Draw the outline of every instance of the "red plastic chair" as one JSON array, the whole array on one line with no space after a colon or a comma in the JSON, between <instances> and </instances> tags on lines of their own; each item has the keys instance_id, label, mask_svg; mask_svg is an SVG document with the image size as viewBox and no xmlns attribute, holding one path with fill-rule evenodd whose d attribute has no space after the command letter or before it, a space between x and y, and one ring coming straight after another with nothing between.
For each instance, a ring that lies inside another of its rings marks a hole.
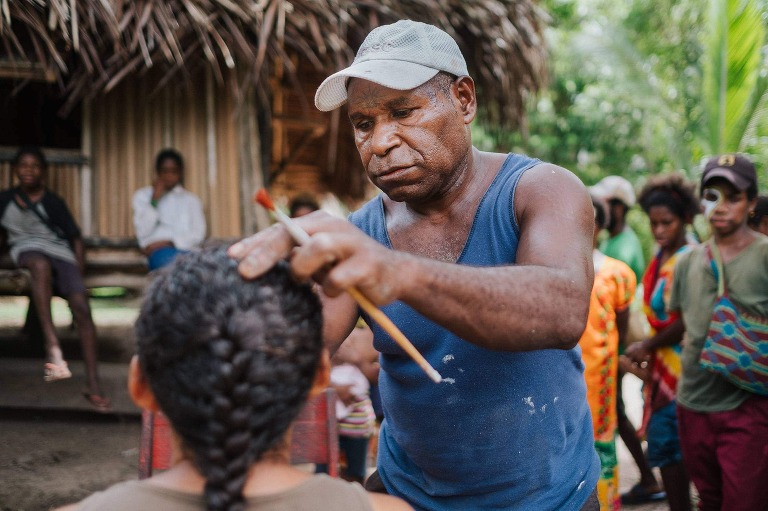
<instances>
[{"instance_id":1,"label":"red plastic chair","mask_svg":"<svg viewBox=\"0 0 768 511\"><path fill-rule=\"evenodd\" d=\"M328 465L328 474L338 478L339 462L339 449L337 423L335 413L335 390L328 388L306 404L294 423L291 444L291 463L296 464L309 463L324 464ZM171 463L171 436L169 423L162 413L155 413L145 410L142 414L142 424L139 457L139 479L144 479L152 475L153 470L163 470L169 468Z\"/></svg>"}]
</instances>

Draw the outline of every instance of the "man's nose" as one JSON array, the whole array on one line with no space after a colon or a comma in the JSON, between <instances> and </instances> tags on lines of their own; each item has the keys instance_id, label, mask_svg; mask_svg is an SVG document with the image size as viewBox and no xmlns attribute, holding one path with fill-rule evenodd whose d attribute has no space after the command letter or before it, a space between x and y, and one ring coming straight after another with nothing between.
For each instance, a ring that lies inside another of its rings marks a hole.
<instances>
[{"instance_id":1,"label":"man's nose","mask_svg":"<svg viewBox=\"0 0 768 511\"><path fill-rule=\"evenodd\" d=\"M371 146L374 153L380 156L384 156L393 148L399 145L400 141L397 128L395 124L390 122L378 122L373 129Z\"/></svg>"}]
</instances>

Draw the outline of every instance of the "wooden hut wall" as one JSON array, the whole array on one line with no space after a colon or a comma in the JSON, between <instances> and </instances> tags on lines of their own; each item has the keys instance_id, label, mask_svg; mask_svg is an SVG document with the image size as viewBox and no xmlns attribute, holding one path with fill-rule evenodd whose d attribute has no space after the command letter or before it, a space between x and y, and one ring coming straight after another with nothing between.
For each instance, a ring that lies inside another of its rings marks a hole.
<instances>
[{"instance_id":1,"label":"wooden hut wall","mask_svg":"<svg viewBox=\"0 0 768 511\"><path fill-rule=\"evenodd\" d=\"M138 188L151 184L154 176L154 159L159 150L170 146L181 153L185 162L185 187L202 199L208 226L208 235L212 237L236 237L242 235L242 221L237 124L235 118L237 110L228 89L217 86L202 73L199 79L193 79L191 88L178 88L172 85L156 91L153 84L157 83L156 77L145 77L126 80L112 91L93 100L90 110L91 159L94 178L95 211L94 234L113 237L131 237L135 234L132 224L131 197Z\"/></svg>"},{"instance_id":2,"label":"wooden hut wall","mask_svg":"<svg viewBox=\"0 0 768 511\"><path fill-rule=\"evenodd\" d=\"M308 61L299 59L298 64L298 74L301 78L303 90L299 92L288 79L277 74L272 85L273 101L272 143L271 152L270 185L276 196L290 197L302 193L321 195L330 191L347 203L354 203L366 195L366 189L370 184L365 176L359 156L355 147L351 128L345 108L329 113L318 111L314 105L314 93L326 75L314 69Z\"/></svg>"}]
</instances>

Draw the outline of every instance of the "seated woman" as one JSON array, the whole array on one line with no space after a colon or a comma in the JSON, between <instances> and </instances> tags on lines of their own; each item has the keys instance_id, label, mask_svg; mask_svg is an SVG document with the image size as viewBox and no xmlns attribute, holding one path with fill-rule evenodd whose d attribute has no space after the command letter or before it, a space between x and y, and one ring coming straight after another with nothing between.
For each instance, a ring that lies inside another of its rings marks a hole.
<instances>
[{"instance_id":1,"label":"seated woman","mask_svg":"<svg viewBox=\"0 0 768 511\"><path fill-rule=\"evenodd\" d=\"M296 283L285 266L278 266L255 281L245 281L238 275L236 263L221 248L183 254L151 284L136 324L138 356L130 363L129 392L140 407L165 413L174 431L173 464L169 470L143 481L122 482L64 509L95 510L259 510L410 510L406 503L394 497L367 493L360 485L322 475L313 475L289 465L290 426L309 397L323 390L328 384L329 360L322 343L322 319L320 301L308 285Z\"/></svg>"}]
</instances>

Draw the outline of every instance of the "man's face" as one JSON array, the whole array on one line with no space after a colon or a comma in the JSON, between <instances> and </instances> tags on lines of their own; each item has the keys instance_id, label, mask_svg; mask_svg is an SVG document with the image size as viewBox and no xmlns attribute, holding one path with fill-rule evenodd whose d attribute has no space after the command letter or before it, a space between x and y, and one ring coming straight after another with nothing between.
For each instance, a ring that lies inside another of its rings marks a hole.
<instances>
[{"instance_id":1,"label":"man's face","mask_svg":"<svg viewBox=\"0 0 768 511\"><path fill-rule=\"evenodd\" d=\"M15 172L20 184L24 188L36 188L42 185L44 174L44 170L42 162L34 155L30 154L23 154L20 158L18 163L15 167Z\"/></svg>"},{"instance_id":2,"label":"man's face","mask_svg":"<svg viewBox=\"0 0 768 511\"><path fill-rule=\"evenodd\" d=\"M348 107L356 144L369 179L393 200L415 203L429 200L439 196L456 184L461 175L460 169L466 162L472 145L467 126L474 116L474 89L472 88L471 114L467 114L466 101L455 86L441 88L435 85L435 79L410 91L395 90L361 79L352 79L348 88Z\"/></svg>"},{"instance_id":3,"label":"man's face","mask_svg":"<svg viewBox=\"0 0 768 511\"><path fill-rule=\"evenodd\" d=\"M170 158L167 158L162 161L157 172L157 179L162 183L164 188L168 190L172 189L181 181L182 171L176 161Z\"/></svg>"}]
</instances>

